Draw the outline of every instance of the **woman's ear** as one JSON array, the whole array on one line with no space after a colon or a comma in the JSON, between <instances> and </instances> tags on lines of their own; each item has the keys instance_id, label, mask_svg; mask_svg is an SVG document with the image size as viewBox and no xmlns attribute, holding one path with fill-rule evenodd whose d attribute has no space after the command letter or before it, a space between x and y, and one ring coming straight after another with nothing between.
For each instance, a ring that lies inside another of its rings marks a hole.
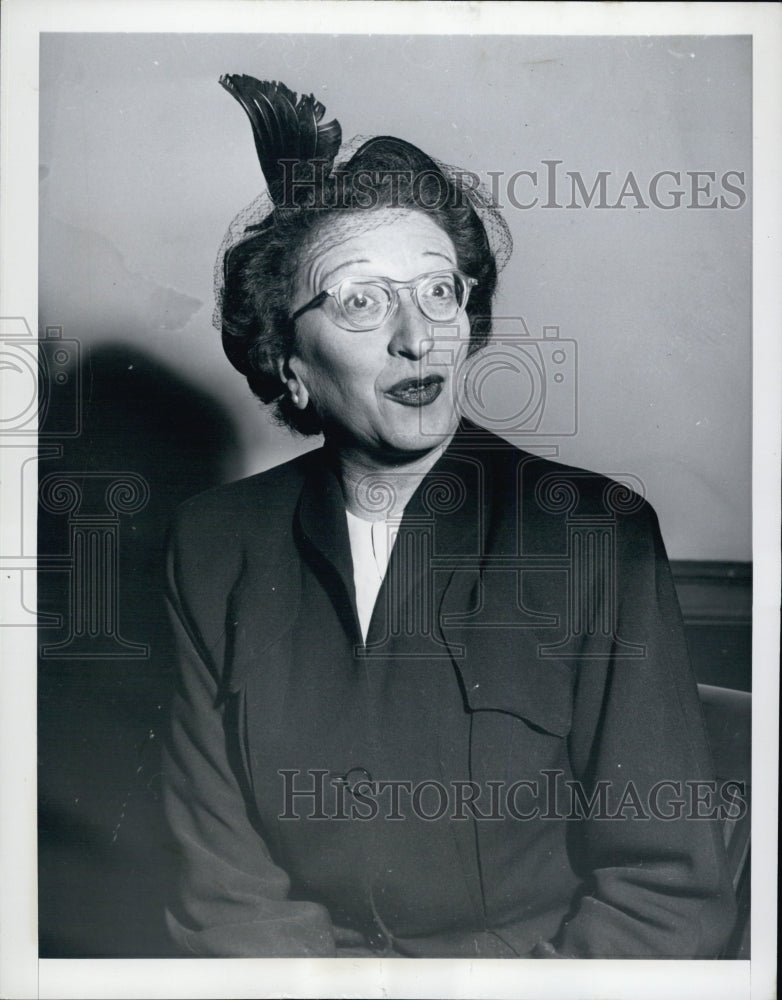
<instances>
[{"instance_id":1,"label":"woman's ear","mask_svg":"<svg viewBox=\"0 0 782 1000\"><path fill-rule=\"evenodd\" d=\"M278 372L281 380L285 385L292 403L298 408L302 410L306 409L309 402L309 395L306 387L299 376L294 372L288 360L281 358L278 361Z\"/></svg>"}]
</instances>

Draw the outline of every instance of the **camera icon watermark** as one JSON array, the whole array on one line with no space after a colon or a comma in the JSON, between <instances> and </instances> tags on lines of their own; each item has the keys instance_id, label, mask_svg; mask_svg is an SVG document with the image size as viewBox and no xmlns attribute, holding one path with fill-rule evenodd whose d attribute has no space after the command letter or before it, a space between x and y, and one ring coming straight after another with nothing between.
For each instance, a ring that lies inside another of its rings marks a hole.
<instances>
[{"instance_id":1,"label":"camera icon watermark","mask_svg":"<svg viewBox=\"0 0 782 1000\"><path fill-rule=\"evenodd\" d=\"M572 436L578 431L578 353L576 340L561 337L559 326L543 326L541 336L532 336L523 317L494 317L492 324L493 333L489 344L476 354L465 357L464 338L456 327L439 327L434 331L432 348L421 362L422 371L431 372L442 366L453 369L450 380L460 413L470 421L507 439L525 441ZM422 434L426 434L426 421L421 419Z\"/></svg>"},{"instance_id":2,"label":"camera icon watermark","mask_svg":"<svg viewBox=\"0 0 782 1000\"><path fill-rule=\"evenodd\" d=\"M0 365L4 373L6 387L0 405L0 433L4 438L9 436L26 438L35 437L46 440L77 437L82 429L81 354L78 340L62 337L62 327L51 326L46 328L42 337L36 337L23 317L0 318ZM56 393L57 397L57 427L49 427L46 420Z\"/></svg>"},{"instance_id":3,"label":"camera icon watermark","mask_svg":"<svg viewBox=\"0 0 782 1000\"><path fill-rule=\"evenodd\" d=\"M35 335L25 317L0 317L0 459L2 463L2 554L0 564L0 626L34 626L38 624L56 624L56 616L39 613L36 607L34 582L39 562L36 553L36 519L31 513L35 506L39 460L61 457L63 450L62 439L76 437L81 433L81 353L78 341L62 337L62 328L49 326L42 337ZM56 410L56 421L46 418Z\"/></svg>"},{"instance_id":4,"label":"camera icon watermark","mask_svg":"<svg viewBox=\"0 0 782 1000\"><path fill-rule=\"evenodd\" d=\"M149 497L149 485L143 477L130 471L55 470L40 478L39 462L64 457L66 440L78 438L83 431L82 354L80 341L64 336L61 326L49 326L37 337L24 317L1 317L0 322L0 447L2 503L0 574L0 627L68 628L64 639L40 644L42 658L147 658L148 645L124 640L119 628L120 518L141 511ZM68 574L68 605L57 612L43 611L36 583L41 572ZM54 550L50 538L37 532L42 516L63 515L67 518L67 548Z\"/></svg>"}]
</instances>

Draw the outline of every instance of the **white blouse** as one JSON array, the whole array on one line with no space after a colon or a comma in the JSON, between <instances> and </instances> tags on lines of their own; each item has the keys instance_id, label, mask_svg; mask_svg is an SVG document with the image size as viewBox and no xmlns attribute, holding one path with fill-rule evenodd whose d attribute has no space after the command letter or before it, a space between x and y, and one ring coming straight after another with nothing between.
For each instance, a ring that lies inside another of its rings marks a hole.
<instances>
[{"instance_id":1,"label":"white blouse","mask_svg":"<svg viewBox=\"0 0 782 1000\"><path fill-rule=\"evenodd\" d=\"M371 618L380 588L384 579L399 527L399 519L369 521L358 517L346 510L348 530L352 557L357 609L362 636L365 642Z\"/></svg>"}]
</instances>

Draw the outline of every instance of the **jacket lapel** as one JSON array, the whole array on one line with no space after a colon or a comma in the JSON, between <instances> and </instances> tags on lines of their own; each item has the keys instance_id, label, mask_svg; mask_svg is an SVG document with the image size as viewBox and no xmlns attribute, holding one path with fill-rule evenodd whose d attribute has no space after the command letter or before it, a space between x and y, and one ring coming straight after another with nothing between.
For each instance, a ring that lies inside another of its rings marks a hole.
<instances>
[{"instance_id":1,"label":"jacket lapel","mask_svg":"<svg viewBox=\"0 0 782 1000\"><path fill-rule=\"evenodd\" d=\"M421 481L406 506L377 603L364 656L383 656L388 653L388 642L396 636L416 637L415 656L451 657L441 632L438 611L442 596L457 565L467 566L473 574L479 565L485 518L485 494L483 469L474 457L455 447L458 435Z\"/></svg>"},{"instance_id":2,"label":"jacket lapel","mask_svg":"<svg viewBox=\"0 0 782 1000\"><path fill-rule=\"evenodd\" d=\"M352 584L352 569L343 495L336 475L323 455L322 460L313 466L305 481L299 502L295 523L303 539L317 550L337 571L344 585Z\"/></svg>"},{"instance_id":3,"label":"jacket lapel","mask_svg":"<svg viewBox=\"0 0 782 1000\"><path fill-rule=\"evenodd\" d=\"M462 464L467 496L456 518L438 523L438 539L442 547L443 564L453 563L453 570L445 579L437 602L440 629L460 679L465 702L471 711L500 711L509 713L560 737L570 732L572 705L572 669L563 661L541 656L541 645L552 640L550 630L557 616L524 607L521 600L521 573L508 558L516 552L520 497L515 490L516 470L503 467L512 457L519 461L522 454L489 433L465 422L467 433L459 434L449 452L449 462Z\"/></svg>"},{"instance_id":4,"label":"jacket lapel","mask_svg":"<svg viewBox=\"0 0 782 1000\"><path fill-rule=\"evenodd\" d=\"M316 571L329 575L329 587L339 614L347 617L347 627L356 627L350 619L355 619L351 559L341 489L326 461L323 448L312 453L296 508L287 524L277 525L276 549L254 549L247 553L241 574L229 600L229 620L233 627L228 638L229 690L238 691L244 684L248 672L263 654L290 632L296 622L301 602L301 555L315 564ZM264 511L259 508L258 517L264 517Z\"/></svg>"},{"instance_id":5,"label":"jacket lapel","mask_svg":"<svg viewBox=\"0 0 782 1000\"><path fill-rule=\"evenodd\" d=\"M343 493L326 448L313 453L313 463L303 487L294 522L297 543L304 556L311 561L316 572L323 577L335 608L349 634L353 635L357 644L361 643L361 639L356 602L352 560Z\"/></svg>"}]
</instances>

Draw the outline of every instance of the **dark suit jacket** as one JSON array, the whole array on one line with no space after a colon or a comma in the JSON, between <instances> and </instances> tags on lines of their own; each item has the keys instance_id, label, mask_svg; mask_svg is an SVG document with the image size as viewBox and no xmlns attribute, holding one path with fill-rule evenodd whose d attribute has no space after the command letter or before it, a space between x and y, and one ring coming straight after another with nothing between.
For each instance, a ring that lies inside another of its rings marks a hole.
<instances>
[{"instance_id":1,"label":"dark suit jacket","mask_svg":"<svg viewBox=\"0 0 782 1000\"><path fill-rule=\"evenodd\" d=\"M179 651L179 680L165 762L165 801L181 862L180 893L167 912L171 932L186 951L215 956L306 956L380 952L431 956L716 957L733 924L734 904L722 846L719 813L730 805L714 786L695 685L689 669L679 610L654 512L641 498L608 479L537 458L466 422L408 504L364 646L358 629L349 542L341 492L324 448L260 475L210 491L184 504L174 521L169 558L170 598Z\"/></svg>"}]
</instances>

